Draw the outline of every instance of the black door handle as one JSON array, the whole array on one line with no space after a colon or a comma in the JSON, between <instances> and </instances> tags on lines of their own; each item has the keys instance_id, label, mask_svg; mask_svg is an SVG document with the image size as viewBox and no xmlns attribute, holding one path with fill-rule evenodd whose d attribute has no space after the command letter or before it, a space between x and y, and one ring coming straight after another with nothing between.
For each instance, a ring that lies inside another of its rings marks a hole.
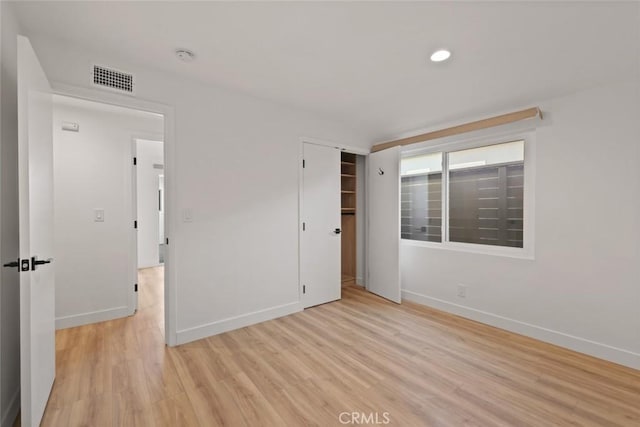
<instances>
[{"instance_id":1,"label":"black door handle","mask_svg":"<svg viewBox=\"0 0 640 427\"><path fill-rule=\"evenodd\" d=\"M7 263L2 266L5 267L11 267L11 268L15 267L19 267L19 262L17 261L14 261Z\"/></svg>"},{"instance_id":2,"label":"black door handle","mask_svg":"<svg viewBox=\"0 0 640 427\"><path fill-rule=\"evenodd\" d=\"M37 257L32 257L32 262L31 267L32 271L36 269L36 266L41 265L48 264L52 262L53 260L54 259L50 258L46 260L37 260Z\"/></svg>"},{"instance_id":3,"label":"black door handle","mask_svg":"<svg viewBox=\"0 0 640 427\"><path fill-rule=\"evenodd\" d=\"M335 234L341 234L342 230L340 228L336 228L334 231Z\"/></svg>"}]
</instances>

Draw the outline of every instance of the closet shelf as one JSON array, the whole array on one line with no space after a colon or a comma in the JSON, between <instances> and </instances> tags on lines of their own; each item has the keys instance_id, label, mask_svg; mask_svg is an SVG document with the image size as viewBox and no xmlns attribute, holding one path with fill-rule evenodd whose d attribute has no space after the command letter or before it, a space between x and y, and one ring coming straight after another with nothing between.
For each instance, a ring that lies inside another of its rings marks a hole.
<instances>
[{"instance_id":1,"label":"closet shelf","mask_svg":"<svg viewBox=\"0 0 640 427\"><path fill-rule=\"evenodd\" d=\"M353 191L342 190L341 193L346 194L354 194L357 192Z\"/></svg>"},{"instance_id":2,"label":"closet shelf","mask_svg":"<svg viewBox=\"0 0 640 427\"><path fill-rule=\"evenodd\" d=\"M356 176L357 175L349 174L341 174L342 177L350 177L355 178Z\"/></svg>"}]
</instances>

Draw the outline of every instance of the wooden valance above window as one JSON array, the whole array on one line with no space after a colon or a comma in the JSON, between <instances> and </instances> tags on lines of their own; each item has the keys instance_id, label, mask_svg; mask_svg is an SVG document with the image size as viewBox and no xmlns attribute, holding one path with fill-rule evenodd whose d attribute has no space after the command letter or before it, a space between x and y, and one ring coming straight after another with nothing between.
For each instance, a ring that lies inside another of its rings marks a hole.
<instances>
[{"instance_id":1,"label":"wooden valance above window","mask_svg":"<svg viewBox=\"0 0 640 427\"><path fill-rule=\"evenodd\" d=\"M373 146L371 151L374 152L397 146L402 146L455 135L488 128L507 124L519 121L538 117L542 118L542 112L537 106L523 110L509 113L480 120L459 125L414 136L377 144Z\"/></svg>"}]
</instances>

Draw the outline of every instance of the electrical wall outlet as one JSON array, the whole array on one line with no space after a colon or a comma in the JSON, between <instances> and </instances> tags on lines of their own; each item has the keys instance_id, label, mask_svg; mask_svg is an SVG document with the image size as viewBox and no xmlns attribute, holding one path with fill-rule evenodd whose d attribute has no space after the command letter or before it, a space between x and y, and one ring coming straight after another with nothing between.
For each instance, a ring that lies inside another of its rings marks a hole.
<instances>
[{"instance_id":1,"label":"electrical wall outlet","mask_svg":"<svg viewBox=\"0 0 640 427\"><path fill-rule=\"evenodd\" d=\"M457 296L461 298L466 298L467 290L467 286L462 284L458 284L457 289Z\"/></svg>"}]
</instances>

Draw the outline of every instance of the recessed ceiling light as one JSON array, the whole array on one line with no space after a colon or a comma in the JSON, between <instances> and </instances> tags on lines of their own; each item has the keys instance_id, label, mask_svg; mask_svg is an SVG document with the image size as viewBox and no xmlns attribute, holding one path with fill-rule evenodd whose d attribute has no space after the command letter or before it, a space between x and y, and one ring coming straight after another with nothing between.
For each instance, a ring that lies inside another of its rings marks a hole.
<instances>
[{"instance_id":1,"label":"recessed ceiling light","mask_svg":"<svg viewBox=\"0 0 640 427\"><path fill-rule=\"evenodd\" d=\"M441 62L446 60L450 58L451 54L451 52L447 50L443 49L434 52L430 57L431 61L436 62Z\"/></svg>"},{"instance_id":2,"label":"recessed ceiling light","mask_svg":"<svg viewBox=\"0 0 640 427\"><path fill-rule=\"evenodd\" d=\"M191 51L187 49L176 49L175 53L178 58L182 61L185 62L192 62L195 58L195 54Z\"/></svg>"}]
</instances>

